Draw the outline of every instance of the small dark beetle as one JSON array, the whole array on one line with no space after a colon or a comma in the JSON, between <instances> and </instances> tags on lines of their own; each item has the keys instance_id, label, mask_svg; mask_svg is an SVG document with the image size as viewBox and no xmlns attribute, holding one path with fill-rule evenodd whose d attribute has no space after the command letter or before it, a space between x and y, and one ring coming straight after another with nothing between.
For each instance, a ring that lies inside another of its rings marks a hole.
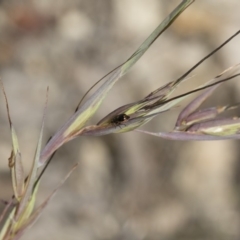
<instances>
[{"instance_id":1,"label":"small dark beetle","mask_svg":"<svg viewBox=\"0 0 240 240\"><path fill-rule=\"evenodd\" d=\"M111 119L110 123L117 125L121 125L124 121L129 119L130 117L128 115L124 114L120 114L116 116L112 119Z\"/></svg>"}]
</instances>

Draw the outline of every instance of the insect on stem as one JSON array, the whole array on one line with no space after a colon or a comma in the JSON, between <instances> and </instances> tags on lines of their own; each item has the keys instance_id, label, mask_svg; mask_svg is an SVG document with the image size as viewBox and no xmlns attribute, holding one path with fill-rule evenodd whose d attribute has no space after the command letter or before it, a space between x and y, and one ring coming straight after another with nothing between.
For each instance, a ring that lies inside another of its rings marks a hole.
<instances>
[{"instance_id":1,"label":"insect on stem","mask_svg":"<svg viewBox=\"0 0 240 240\"><path fill-rule=\"evenodd\" d=\"M120 114L118 115L117 115L111 119L110 123L116 125L114 126L119 126L123 124L121 123L123 123L131 117L126 114Z\"/></svg>"}]
</instances>

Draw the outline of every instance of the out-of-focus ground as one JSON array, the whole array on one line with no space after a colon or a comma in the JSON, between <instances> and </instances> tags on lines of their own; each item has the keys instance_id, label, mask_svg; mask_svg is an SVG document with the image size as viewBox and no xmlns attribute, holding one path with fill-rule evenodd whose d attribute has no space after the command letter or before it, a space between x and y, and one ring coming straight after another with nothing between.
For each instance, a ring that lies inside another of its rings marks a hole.
<instances>
[{"instance_id":1,"label":"out-of-focus ground","mask_svg":"<svg viewBox=\"0 0 240 240\"><path fill-rule=\"evenodd\" d=\"M39 220L22 239L27 240L80 240L216 240L240 240L240 198L239 185L240 162L239 141L199 142L175 142L132 132L101 137L83 137L68 143L59 150L44 177L38 196L38 205L44 200L75 162L79 162L79 167L57 194ZM5 87L9 101L12 119L18 134L25 168L29 170L34 153L40 126L47 86L50 86L48 113L45 132L45 142L70 116L84 93L101 77L129 57L140 44L163 19L180 1L154 0L70 0L66 1L62 0L1 0L0 5L0 75ZM182 15L154 44L129 74L123 77L110 93L91 122L96 123L109 112L124 104L141 99L155 89L181 75L199 60L240 28L240 2L236 0L199 0L186 10ZM188 81L179 89L178 93L187 91L205 82L232 65L240 62L240 37L237 37L223 49L203 64L193 73L194 77ZM4 100L1 95L0 108L0 198L6 200L11 196L12 192L7 160L10 154L11 142ZM217 90L207 103L208 106L238 102L240 89L239 78ZM143 128L153 131L167 131L173 128L179 109L161 115ZM234 115L240 114L237 110Z\"/></svg>"}]
</instances>

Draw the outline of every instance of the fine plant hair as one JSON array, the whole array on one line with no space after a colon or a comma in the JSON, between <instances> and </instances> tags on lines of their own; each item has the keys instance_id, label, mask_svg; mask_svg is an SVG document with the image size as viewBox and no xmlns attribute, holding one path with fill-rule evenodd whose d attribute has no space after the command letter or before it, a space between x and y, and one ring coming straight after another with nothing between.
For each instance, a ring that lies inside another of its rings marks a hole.
<instances>
[{"instance_id":1,"label":"fine plant hair","mask_svg":"<svg viewBox=\"0 0 240 240\"><path fill-rule=\"evenodd\" d=\"M240 76L240 62L230 67L208 81L203 85L192 90L174 97L170 96L180 84L186 80L190 73L205 61L222 48L240 33L240 30L238 31L216 48L204 57L177 79L166 84L149 93L143 98L119 107L110 113L93 125L87 125L87 123L99 108L104 99L117 81L128 72L158 38L177 18L181 14L195 1L193 0L183 0L180 4L166 17L129 58L111 71L94 84L84 95L77 106L75 111L71 117L65 122L47 142L44 147L42 142L48 102L48 87L46 92L46 96L41 127L38 141L30 172L25 173L22 162L21 153L15 128L11 119L10 110L7 97L2 80L0 82L3 95L6 104L6 108L12 142L12 149L8 162L12 180L13 195L11 199L2 201L5 207L0 215L0 222L3 226L0 230L0 240L15 240L20 239L23 235L37 220L57 191L64 183L76 168L77 164L72 167L54 190L46 199L43 203L35 207L36 196L43 176L58 149L66 143L78 137L89 136L99 136L116 133L122 133L131 131L135 131L167 139L182 141L194 141L240 139L240 117L219 117L222 113L239 107L239 103L229 105L212 107L211 109L200 109L203 102L220 86L224 83ZM169 132L152 132L140 130L139 128L161 114L174 108L184 99L195 93L199 94L185 106L178 116L174 129ZM100 84L91 96L85 99L92 89Z\"/></svg>"}]
</instances>

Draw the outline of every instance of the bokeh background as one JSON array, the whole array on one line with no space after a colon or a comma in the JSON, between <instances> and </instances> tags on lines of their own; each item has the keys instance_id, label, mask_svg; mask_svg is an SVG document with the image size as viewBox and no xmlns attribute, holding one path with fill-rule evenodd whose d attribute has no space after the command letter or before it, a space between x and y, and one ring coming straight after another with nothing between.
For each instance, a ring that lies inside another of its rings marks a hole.
<instances>
[{"instance_id":1,"label":"bokeh background","mask_svg":"<svg viewBox=\"0 0 240 240\"><path fill-rule=\"evenodd\" d=\"M132 132L101 137L85 137L77 139L63 146L58 152L43 178L42 184L38 195L38 205L46 198L75 162L79 162L79 166L72 176L59 191L39 220L22 239L27 240L67 240L188 240L192 239L211 240L229 240L240 239L240 160L239 141L199 142L175 142ZM45 142L71 115L82 96L98 79L128 58L159 23L181 1L153 0L0 0L0 75L5 87L9 101L12 119L18 134L26 173L29 169L33 158L40 127L47 85L50 87L48 114L46 121ZM198 0L182 14L176 22L161 36L133 69L114 87L93 119L91 123L96 123L109 112L124 104L141 99L155 89L168 82L174 80L240 28L240 2L236 0ZM237 37L222 50L204 63L193 73L194 77L182 85L177 93L182 93L207 81L230 66L240 62L240 37ZM11 142L4 99L1 95L0 108L0 199L9 199L12 193L10 177L7 162L11 149ZM211 106L238 102L240 87L239 78L218 89L204 106ZM171 131L180 109L161 115L148 124L143 128L153 131ZM237 110L234 115L240 114Z\"/></svg>"}]
</instances>

